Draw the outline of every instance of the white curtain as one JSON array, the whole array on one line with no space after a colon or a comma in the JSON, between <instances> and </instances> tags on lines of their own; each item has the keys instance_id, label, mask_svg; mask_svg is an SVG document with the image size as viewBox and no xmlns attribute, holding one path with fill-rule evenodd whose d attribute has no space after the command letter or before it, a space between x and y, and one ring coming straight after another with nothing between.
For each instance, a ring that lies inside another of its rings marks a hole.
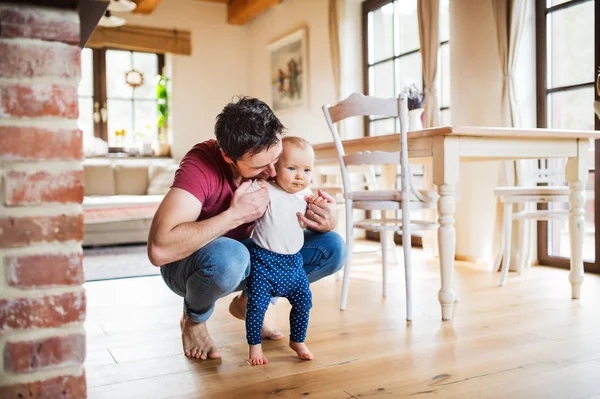
<instances>
[{"instance_id":1,"label":"white curtain","mask_svg":"<svg viewBox=\"0 0 600 399\"><path fill-rule=\"evenodd\" d=\"M494 15L496 26L500 61L502 69L502 88L501 119L504 127L521 127L520 113L516 95L514 76L516 68L522 34L524 28L529 0L492 0ZM526 183L530 174L531 162L525 161L511 162L503 162L498 182L498 186L512 186ZM513 243L512 247L519 250L512 251L512 259L505 262L512 266L520 256L524 256L527 261L535 254L536 244L531 231L535 226L530 220L526 229L527 238L519 238L520 231L512 231ZM497 206L495 230L495 248L497 263L500 259L503 251L502 232L503 207L499 200ZM517 243L524 243L525 245L514 245Z\"/></svg>"},{"instance_id":2,"label":"white curtain","mask_svg":"<svg viewBox=\"0 0 600 399\"><path fill-rule=\"evenodd\" d=\"M418 0L417 10L418 14L419 36L421 52L425 99L424 126L428 127L439 126L440 116L437 88L437 73L439 46L439 0ZM422 244L425 252L434 255L438 255L437 236L437 231L424 231ZM431 163L424 166L423 189L434 189ZM426 220L435 221L437 217L436 211L430 210L424 210L424 216Z\"/></svg>"}]
</instances>

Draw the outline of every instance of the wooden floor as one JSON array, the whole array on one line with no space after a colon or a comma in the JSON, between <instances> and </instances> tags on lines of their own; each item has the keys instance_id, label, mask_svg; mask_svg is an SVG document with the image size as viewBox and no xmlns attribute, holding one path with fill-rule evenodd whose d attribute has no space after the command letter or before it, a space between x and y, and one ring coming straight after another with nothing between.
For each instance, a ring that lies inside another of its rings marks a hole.
<instances>
[{"instance_id":1,"label":"wooden floor","mask_svg":"<svg viewBox=\"0 0 600 399\"><path fill-rule=\"evenodd\" d=\"M405 397L428 398L600 398L600 277L587 274L581 300L571 301L567 270L534 267L521 277L511 273L506 287L498 288L499 275L472 264L456 262L456 286L460 293L460 302L455 305L455 320L442 323L437 299L440 277L436 262L416 250L413 263L414 287L414 320L410 325L405 322L405 300L402 268L394 264L390 268L390 296L381 298L381 272L378 255L374 253L357 255L348 308L344 313L338 310L341 285L331 277L313 285L313 304L307 342L317 359L311 361L300 361L284 341L264 343L269 365L252 367L245 363L247 355L243 322L232 318L227 312L228 298L220 301L209 325L212 336L221 348L222 360L202 361L188 359L182 354L178 322L182 306L181 299L167 289L160 277L152 277L87 283L88 315L86 324L88 347L86 369L89 398L285 398L308 397L322 398ZM280 301L278 313L281 328L287 333L288 304Z\"/></svg>"}]
</instances>

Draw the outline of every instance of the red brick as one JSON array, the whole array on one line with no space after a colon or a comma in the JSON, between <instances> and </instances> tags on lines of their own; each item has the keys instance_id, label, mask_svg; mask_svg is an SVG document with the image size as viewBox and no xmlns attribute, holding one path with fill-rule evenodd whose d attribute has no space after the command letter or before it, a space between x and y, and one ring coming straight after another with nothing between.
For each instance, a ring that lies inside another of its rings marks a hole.
<instances>
[{"instance_id":1,"label":"red brick","mask_svg":"<svg viewBox=\"0 0 600 399\"><path fill-rule=\"evenodd\" d=\"M80 29L77 11L63 10L55 10L38 7L34 7L10 5L2 5L0 8L0 37L21 38L31 38L40 39L48 41L57 41L74 44L78 44L80 40Z\"/></svg>"},{"instance_id":2,"label":"red brick","mask_svg":"<svg viewBox=\"0 0 600 399\"><path fill-rule=\"evenodd\" d=\"M0 87L0 116L29 117L58 117L76 119L78 116L78 94L76 85L36 84L27 85L13 84L8 84Z\"/></svg>"},{"instance_id":3,"label":"red brick","mask_svg":"<svg viewBox=\"0 0 600 399\"><path fill-rule=\"evenodd\" d=\"M81 241L83 237L83 214L78 214L74 215L63 215L43 217L44 216L30 217L10 217L0 218L0 248L11 247L21 247L30 245L34 243L58 241L62 242L72 240Z\"/></svg>"},{"instance_id":4,"label":"red brick","mask_svg":"<svg viewBox=\"0 0 600 399\"><path fill-rule=\"evenodd\" d=\"M23 43L15 42L0 42L0 73L0 77L32 77L45 76L65 78L79 78L80 74L80 57L81 51L78 46L68 45L62 43L42 42L27 42Z\"/></svg>"},{"instance_id":5,"label":"red brick","mask_svg":"<svg viewBox=\"0 0 600 399\"><path fill-rule=\"evenodd\" d=\"M87 397L86 387L85 372L80 376L61 376L41 381L37 381L28 383L22 383L5 386L0 386L0 398L39 399L78 399Z\"/></svg>"},{"instance_id":6,"label":"red brick","mask_svg":"<svg viewBox=\"0 0 600 399\"><path fill-rule=\"evenodd\" d=\"M12 126L0 126L0 159L15 160L81 160L83 156L83 151L82 132L78 129L50 129L27 126L20 127Z\"/></svg>"},{"instance_id":7,"label":"red brick","mask_svg":"<svg viewBox=\"0 0 600 399\"><path fill-rule=\"evenodd\" d=\"M5 174L3 187L5 201L5 205L10 206L37 205L47 203L82 203L84 191L83 184L83 171L79 170L73 170L55 174L44 171L40 171L29 174L25 172L10 171Z\"/></svg>"},{"instance_id":8,"label":"red brick","mask_svg":"<svg viewBox=\"0 0 600 399\"><path fill-rule=\"evenodd\" d=\"M72 253L68 254L50 254L28 255L12 257L7 257L6 261L8 268L9 285L21 288L30 288L43 287L57 285L76 285L83 284L84 278L81 253Z\"/></svg>"},{"instance_id":9,"label":"red brick","mask_svg":"<svg viewBox=\"0 0 600 399\"><path fill-rule=\"evenodd\" d=\"M85 294L82 292L69 292L64 294L51 295L38 298L30 298L0 299L0 331L14 329L47 328L58 327L64 324L74 322L82 322L85 317Z\"/></svg>"},{"instance_id":10,"label":"red brick","mask_svg":"<svg viewBox=\"0 0 600 399\"><path fill-rule=\"evenodd\" d=\"M44 367L53 366L66 366L81 365L85 358L85 336L80 334L66 336L46 338L41 340L21 342L10 342L5 346L4 357L5 370L14 373L24 373L31 372Z\"/></svg>"}]
</instances>

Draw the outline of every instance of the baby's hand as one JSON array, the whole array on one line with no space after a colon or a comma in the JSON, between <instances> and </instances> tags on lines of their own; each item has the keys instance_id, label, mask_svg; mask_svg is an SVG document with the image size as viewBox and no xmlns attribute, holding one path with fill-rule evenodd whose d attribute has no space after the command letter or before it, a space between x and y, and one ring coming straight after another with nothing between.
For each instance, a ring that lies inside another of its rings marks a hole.
<instances>
[{"instance_id":1,"label":"baby's hand","mask_svg":"<svg viewBox=\"0 0 600 399\"><path fill-rule=\"evenodd\" d=\"M307 199L307 203L312 204L321 204L324 202L326 202L326 199L321 196L317 194L313 194Z\"/></svg>"}]
</instances>

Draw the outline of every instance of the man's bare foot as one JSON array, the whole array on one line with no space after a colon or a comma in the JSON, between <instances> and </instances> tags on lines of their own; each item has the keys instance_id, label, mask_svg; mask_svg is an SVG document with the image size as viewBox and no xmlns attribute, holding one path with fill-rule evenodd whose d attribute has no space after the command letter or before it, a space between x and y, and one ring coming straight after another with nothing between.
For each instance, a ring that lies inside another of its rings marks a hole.
<instances>
[{"instance_id":1,"label":"man's bare foot","mask_svg":"<svg viewBox=\"0 0 600 399\"><path fill-rule=\"evenodd\" d=\"M268 364L268 359L263 355L261 343L257 345L249 345L249 357L248 362L252 365L261 365Z\"/></svg>"},{"instance_id":2,"label":"man's bare foot","mask_svg":"<svg viewBox=\"0 0 600 399\"><path fill-rule=\"evenodd\" d=\"M314 357L304 342L296 342L290 341L290 342L289 346L296 352L301 359L308 360L312 360Z\"/></svg>"},{"instance_id":3,"label":"man's bare foot","mask_svg":"<svg viewBox=\"0 0 600 399\"><path fill-rule=\"evenodd\" d=\"M213 359L220 358L220 355L215 344L210 337L205 323L194 323L184 314L180 322L182 337L183 347L185 355L191 358L201 359L204 360L208 358Z\"/></svg>"},{"instance_id":4,"label":"man's bare foot","mask_svg":"<svg viewBox=\"0 0 600 399\"><path fill-rule=\"evenodd\" d=\"M267 311L263 324L262 331L262 336L264 339L275 340L273 341L280 340L285 336L274 327L275 321L275 310L270 307ZM244 290L241 294L234 297L231 302L229 308L230 313L235 317L241 320L245 320L245 316L247 303L247 296Z\"/></svg>"}]
</instances>

